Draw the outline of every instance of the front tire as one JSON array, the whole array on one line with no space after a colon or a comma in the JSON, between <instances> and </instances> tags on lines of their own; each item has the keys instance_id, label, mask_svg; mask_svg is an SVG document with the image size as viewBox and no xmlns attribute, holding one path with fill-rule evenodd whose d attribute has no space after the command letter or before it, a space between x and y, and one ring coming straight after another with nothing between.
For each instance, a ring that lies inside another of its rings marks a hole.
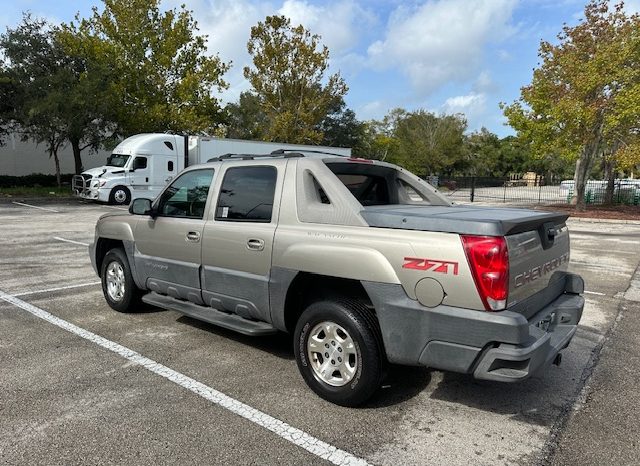
<instances>
[{"instance_id":1,"label":"front tire","mask_svg":"<svg viewBox=\"0 0 640 466\"><path fill-rule=\"evenodd\" d=\"M125 252L120 248L114 248L107 252L102 262L101 273L102 290L105 298L109 306L113 309L120 312L132 312L141 309L143 303L141 302L142 291L136 286L132 276L130 267Z\"/></svg>"},{"instance_id":2,"label":"front tire","mask_svg":"<svg viewBox=\"0 0 640 466\"><path fill-rule=\"evenodd\" d=\"M294 351L299 370L307 385L318 395L328 401L343 406L356 406L367 401L380 386L383 372L384 356L379 327L374 314L363 303L353 300L330 300L314 302L306 308L297 323L294 336L295 347Z\"/></svg>"},{"instance_id":3,"label":"front tire","mask_svg":"<svg viewBox=\"0 0 640 466\"><path fill-rule=\"evenodd\" d=\"M128 205L131 200L131 195L130 191L127 187L123 186L115 186L111 191L109 198L109 203L116 205Z\"/></svg>"}]
</instances>

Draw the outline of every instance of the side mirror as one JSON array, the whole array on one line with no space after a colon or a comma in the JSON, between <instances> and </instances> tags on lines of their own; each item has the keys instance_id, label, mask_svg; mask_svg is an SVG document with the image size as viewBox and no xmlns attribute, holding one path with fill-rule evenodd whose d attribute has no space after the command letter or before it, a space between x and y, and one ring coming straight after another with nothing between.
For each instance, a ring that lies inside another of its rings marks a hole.
<instances>
[{"instance_id":1,"label":"side mirror","mask_svg":"<svg viewBox=\"0 0 640 466\"><path fill-rule=\"evenodd\" d=\"M149 215L154 216L152 205L152 200L145 198L135 198L130 204L129 208L129 212L134 215Z\"/></svg>"}]
</instances>

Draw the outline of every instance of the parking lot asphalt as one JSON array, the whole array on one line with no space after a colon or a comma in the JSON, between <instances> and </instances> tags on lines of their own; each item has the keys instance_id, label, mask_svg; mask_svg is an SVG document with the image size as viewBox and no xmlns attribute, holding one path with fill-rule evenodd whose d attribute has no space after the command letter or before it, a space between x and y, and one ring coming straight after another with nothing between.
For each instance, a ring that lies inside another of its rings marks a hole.
<instances>
[{"instance_id":1,"label":"parking lot asphalt","mask_svg":"<svg viewBox=\"0 0 640 466\"><path fill-rule=\"evenodd\" d=\"M0 204L0 378L0 462L9 464L150 463L237 464L311 464L361 462L376 464L537 464L557 451L558 430L572 428L567 416L579 400L605 339L617 318L632 276L640 260L640 225L568 221L572 236L571 270L585 277L587 302L581 325L560 366L550 368L545 376L510 385L477 381L467 376L417 368L394 367L383 387L371 402L358 410L339 407L319 399L304 385L293 358L291 338L284 334L259 338L244 337L169 311L153 310L136 314L120 314L108 308L89 260L86 245L91 242L97 217L118 208L72 201L52 204Z\"/></svg>"}]
</instances>

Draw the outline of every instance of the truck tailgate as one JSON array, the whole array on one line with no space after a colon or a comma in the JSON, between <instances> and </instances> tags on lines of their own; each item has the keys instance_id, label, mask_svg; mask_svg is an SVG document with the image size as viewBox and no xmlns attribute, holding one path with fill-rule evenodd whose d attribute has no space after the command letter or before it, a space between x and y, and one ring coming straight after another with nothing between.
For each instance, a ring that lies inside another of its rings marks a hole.
<instances>
[{"instance_id":1,"label":"truck tailgate","mask_svg":"<svg viewBox=\"0 0 640 466\"><path fill-rule=\"evenodd\" d=\"M366 206L361 213L369 225L374 227L445 232L462 235L487 236L503 236L507 242L509 261L509 288L507 307L525 315L535 307L542 307L562 293L564 289L564 273L567 269L569 260L569 236L566 221L567 215L558 213L537 211L526 209L465 206L431 206L389 205L389 206ZM522 303L535 295L539 295L540 300L534 299L535 303Z\"/></svg>"}]
</instances>

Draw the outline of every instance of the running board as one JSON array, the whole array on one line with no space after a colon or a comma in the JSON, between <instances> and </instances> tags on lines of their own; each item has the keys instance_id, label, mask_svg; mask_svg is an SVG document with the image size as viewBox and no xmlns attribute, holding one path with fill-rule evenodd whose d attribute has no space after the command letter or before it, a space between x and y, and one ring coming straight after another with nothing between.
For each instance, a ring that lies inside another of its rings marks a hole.
<instances>
[{"instance_id":1,"label":"running board","mask_svg":"<svg viewBox=\"0 0 640 466\"><path fill-rule=\"evenodd\" d=\"M226 313L213 308L200 305L151 292L142 297L142 301L150 305L179 312L188 316L243 334L250 336L259 336L275 334L277 330L269 324L264 322L249 320L234 314Z\"/></svg>"}]
</instances>

